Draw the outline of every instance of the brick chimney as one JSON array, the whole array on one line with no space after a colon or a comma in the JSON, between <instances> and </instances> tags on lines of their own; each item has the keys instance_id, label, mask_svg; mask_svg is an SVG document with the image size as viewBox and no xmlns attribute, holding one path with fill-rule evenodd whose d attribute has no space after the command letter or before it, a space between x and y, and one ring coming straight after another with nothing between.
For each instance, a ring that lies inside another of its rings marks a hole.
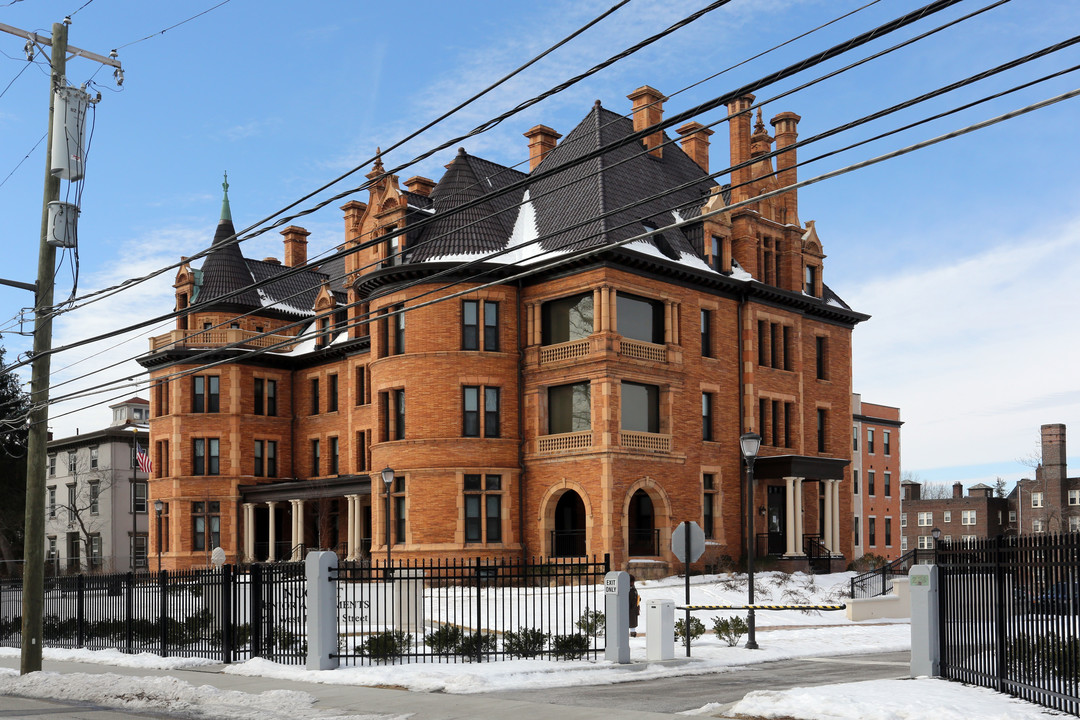
<instances>
[{"instance_id":1,"label":"brick chimney","mask_svg":"<svg viewBox=\"0 0 1080 720\"><path fill-rule=\"evenodd\" d=\"M657 90L649 86L642 86L627 96L632 102L634 131L638 132L662 121L663 115L662 102L668 99ZM663 134L661 130L646 136L643 140L645 148L652 155L658 158L662 157L662 150Z\"/></svg>"},{"instance_id":2,"label":"brick chimney","mask_svg":"<svg viewBox=\"0 0 1080 720\"><path fill-rule=\"evenodd\" d=\"M778 154L776 158L777 180L782 187L797 183L797 153L793 146L797 139L797 125L802 117L792 112L784 112L775 116L770 122L774 128L776 148ZM798 225L797 202L797 191L791 191L779 197L777 202L782 202L785 210L783 221L787 223Z\"/></svg>"},{"instance_id":3,"label":"brick chimney","mask_svg":"<svg viewBox=\"0 0 1080 720\"><path fill-rule=\"evenodd\" d=\"M715 132L695 121L691 121L676 130L681 137L680 143L683 150L705 173L709 173L709 150L710 142L709 137Z\"/></svg>"},{"instance_id":4,"label":"brick chimney","mask_svg":"<svg viewBox=\"0 0 1080 720\"><path fill-rule=\"evenodd\" d=\"M558 141L562 136L553 129L545 125L536 125L523 134L528 140L530 172L538 166L546 154L555 148Z\"/></svg>"},{"instance_id":5,"label":"brick chimney","mask_svg":"<svg viewBox=\"0 0 1080 720\"><path fill-rule=\"evenodd\" d=\"M284 238L284 264L288 267L295 267L305 264L307 260L306 244L308 243L307 238L310 234L306 229L298 226L290 226L281 231Z\"/></svg>"},{"instance_id":6,"label":"brick chimney","mask_svg":"<svg viewBox=\"0 0 1080 720\"><path fill-rule=\"evenodd\" d=\"M1041 426L1041 442L1042 478L1046 480L1063 480L1067 477L1066 456L1066 425L1060 424L1045 424Z\"/></svg>"},{"instance_id":7,"label":"brick chimney","mask_svg":"<svg viewBox=\"0 0 1080 720\"><path fill-rule=\"evenodd\" d=\"M959 482L954 482L952 489L953 491L952 496L955 500L963 497L963 485Z\"/></svg>"},{"instance_id":8,"label":"brick chimney","mask_svg":"<svg viewBox=\"0 0 1080 720\"><path fill-rule=\"evenodd\" d=\"M404 182L405 186L410 192L427 197L429 197L436 184L435 182L427 178L420 176L413 176Z\"/></svg>"},{"instance_id":9,"label":"brick chimney","mask_svg":"<svg viewBox=\"0 0 1080 720\"><path fill-rule=\"evenodd\" d=\"M728 104L731 166L735 166L747 162L750 157L751 117L750 107L754 104L755 95L749 94L737 99ZM748 199L751 195L751 189L747 184L751 177L750 166L732 171L731 176L732 192L731 199L733 203Z\"/></svg>"}]
</instances>

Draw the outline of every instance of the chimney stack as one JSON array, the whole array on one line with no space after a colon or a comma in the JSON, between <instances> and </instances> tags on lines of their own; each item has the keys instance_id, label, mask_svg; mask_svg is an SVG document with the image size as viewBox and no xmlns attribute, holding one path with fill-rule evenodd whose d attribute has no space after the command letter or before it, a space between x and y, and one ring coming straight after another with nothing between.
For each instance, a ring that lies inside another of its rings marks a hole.
<instances>
[{"instance_id":1,"label":"chimney stack","mask_svg":"<svg viewBox=\"0 0 1080 720\"><path fill-rule=\"evenodd\" d=\"M523 134L528 140L530 172L538 166L546 154L555 148L558 141L562 136L553 129L544 125L536 125Z\"/></svg>"},{"instance_id":2,"label":"chimney stack","mask_svg":"<svg viewBox=\"0 0 1080 720\"><path fill-rule=\"evenodd\" d=\"M293 267L304 265L307 260L306 246L308 242L306 238L311 234L305 229L298 226L290 226L281 231L284 238L284 264L288 267Z\"/></svg>"},{"instance_id":3,"label":"chimney stack","mask_svg":"<svg viewBox=\"0 0 1080 720\"><path fill-rule=\"evenodd\" d=\"M751 117L750 109L756 97L750 93L735 100L728 104L731 166L735 166L747 162L750 157ZM738 202L748 199L751 195L751 189L748 185L751 178L751 168L747 166L731 172L731 202Z\"/></svg>"},{"instance_id":4,"label":"chimney stack","mask_svg":"<svg viewBox=\"0 0 1080 720\"><path fill-rule=\"evenodd\" d=\"M955 500L963 497L963 485L959 482L955 482L953 485L953 492L952 496Z\"/></svg>"},{"instance_id":5,"label":"chimney stack","mask_svg":"<svg viewBox=\"0 0 1080 720\"><path fill-rule=\"evenodd\" d=\"M709 137L715 132L695 121L691 121L676 130L682 138L680 142L683 151L707 174L709 170L709 150L710 142Z\"/></svg>"},{"instance_id":6,"label":"chimney stack","mask_svg":"<svg viewBox=\"0 0 1080 720\"><path fill-rule=\"evenodd\" d=\"M668 99L657 90L649 86L642 86L627 96L632 102L634 131L638 132L662 121L663 115L662 102ZM661 130L646 136L643 140L645 148L650 154L658 158L662 157L662 150L663 134Z\"/></svg>"},{"instance_id":7,"label":"chimney stack","mask_svg":"<svg viewBox=\"0 0 1080 720\"><path fill-rule=\"evenodd\" d=\"M1041 426L1041 442L1042 478L1048 480L1063 480L1067 477L1066 458L1066 425L1060 424L1045 424Z\"/></svg>"},{"instance_id":8,"label":"chimney stack","mask_svg":"<svg viewBox=\"0 0 1080 720\"><path fill-rule=\"evenodd\" d=\"M784 112L775 116L770 122L774 128L776 148L778 154L776 158L777 180L781 186L794 185L797 181L797 151L792 147L797 139L797 125L802 117L792 112ZM780 199L786 212L784 222L798 225L797 202L797 191L792 191L784 194Z\"/></svg>"},{"instance_id":9,"label":"chimney stack","mask_svg":"<svg viewBox=\"0 0 1080 720\"><path fill-rule=\"evenodd\" d=\"M427 197L429 197L436 184L435 182L425 177L419 176L414 176L405 181L405 186L410 192Z\"/></svg>"}]
</instances>

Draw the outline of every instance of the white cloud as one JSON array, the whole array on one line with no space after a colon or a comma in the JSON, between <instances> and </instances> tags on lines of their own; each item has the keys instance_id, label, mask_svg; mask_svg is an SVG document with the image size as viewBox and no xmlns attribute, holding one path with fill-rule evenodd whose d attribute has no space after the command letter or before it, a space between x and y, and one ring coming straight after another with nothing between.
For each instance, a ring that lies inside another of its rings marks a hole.
<instances>
[{"instance_id":1,"label":"white cloud","mask_svg":"<svg viewBox=\"0 0 1080 720\"><path fill-rule=\"evenodd\" d=\"M934 256L926 256L924 271L875 278L847 293L852 306L875 317L856 329L854 343L855 388L865 400L899 406L905 423L902 433L904 467L915 469L1011 462L1030 453L1041 423L1068 422L1080 416L1080 378L1071 367L1080 350L1080 333L1075 322L1080 306L1073 282L1080 272L1080 219L1051 236L1025 237L949 265L934 266Z\"/></svg>"}]
</instances>

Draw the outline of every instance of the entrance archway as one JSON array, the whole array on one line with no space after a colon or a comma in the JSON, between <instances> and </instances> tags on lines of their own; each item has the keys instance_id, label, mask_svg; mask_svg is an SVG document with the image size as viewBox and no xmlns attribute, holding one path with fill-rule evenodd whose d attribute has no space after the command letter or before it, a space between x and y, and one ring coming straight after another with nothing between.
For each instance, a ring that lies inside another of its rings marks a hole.
<instances>
[{"instance_id":1,"label":"entrance archway","mask_svg":"<svg viewBox=\"0 0 1080 720\"><path fill-rule=\"evenodd\" d=\"M628 508L628 555L633 556L655 556L659 554L658 534L655 524L655 513L652 500L646 491L639 488L632 496Z\"/></svg>"},{"instance_id":2,"label":"entrance archway","mask_svg":"<svg viewBox=\"0 0 1080 720\"><path fill-rule=\"evenodd\" d=\"M551 553L553 557L565 557L582 556L586 554L586 517L585 506L579 494L572 490L567 490L560 497L556 505L554 517L554 527L551 540Z\"/></svg>"}]
</instances>

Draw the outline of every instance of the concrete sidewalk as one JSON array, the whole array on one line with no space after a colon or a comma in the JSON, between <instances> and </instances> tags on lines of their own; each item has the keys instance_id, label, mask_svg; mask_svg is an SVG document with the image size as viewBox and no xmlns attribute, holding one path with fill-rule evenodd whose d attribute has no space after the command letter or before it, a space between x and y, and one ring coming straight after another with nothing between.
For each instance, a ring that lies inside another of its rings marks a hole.
<instances>
[{"instance_id":1,"label":"concrete sidewalk","mask_svg":"<svg viewBox=\"0 0 1080 720\"><path fill-rule=\"evenodd\" d=\"M520 717L532 720L611 720L612 708L555 705L539 702L496 698L486 695L459 695L413 692L402 689L309 683L222 673L219 665L180 670L161 670L65 661L52 661L45 659L42 671L59 673L112 674L136 677L155 676L175 677L194 686L209 685L219 689L255 694L270 690L293 690L307 693L317 698L314 709L342 714L381 714L407 716L412 720L504 720L508 717ZM164 714L73 706L67 703L53 703L37 700L13 700L12 704L19 703L26 706L25 710L10 708L6 697L0 705L0 717L92 718L96 720L117 720L121 718L152 718L169 717ZM619 720L648 720L685 718L675 714L618 709ZM0 667L19 669L19 657L0 657ZM48 705L35 710L36 704Z\"/></svg>"}]
</instances>

